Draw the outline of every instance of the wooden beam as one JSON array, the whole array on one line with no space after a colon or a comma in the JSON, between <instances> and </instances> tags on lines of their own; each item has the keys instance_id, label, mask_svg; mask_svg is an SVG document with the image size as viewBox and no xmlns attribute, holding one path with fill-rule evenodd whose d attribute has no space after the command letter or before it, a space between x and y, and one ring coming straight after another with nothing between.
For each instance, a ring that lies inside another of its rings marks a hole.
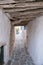
<instances>
[{"instance_id":1,"label":"wooden beam","mask_svg":"<svg viewBox=\"0 0 43 65\"><path fill-rule=\"evenodd\" d=\"M43 1L43 0L35 0L36 2Z\"/></svg>"},{"instance_id":2,"label":"wooden beam","mask_svg":"<svg viewBox=\"0 0 43 65\"><path fill-rule=\"evenodd\" d=\"M23 23L21 24L16 24L13 26L23 26L28 25Z\"/></svg>"},{"instance_id":3,"label":"wooden beam","mask_svg":"<svg viewBox=\"0 0 43 65\"><path fill-rule=\"evenodd\" d=\"M26 17L14 18L13 17L13 21L21 21L28 20L38 17L36 15L34 16L30 16Z\"/></svg>"},{"instance_id":4,"label":"wooden beam","mask_svg":"<svg viewBox=\"0 0 43 65\"><path fill-rule=\"evenodd\" d=\"M25 24L25 22L28 23L28 22L33 20L34 19L36 18L34 17L32 18L24 19L16 20L12 22L12 25L19 24L23 24L21 23Z\"/></svg>"},{"instance_id":5,"label":"wooden beam","mask_svg":"<svg viewBox=\"0 0 43 65\"><path fill-rule=\"evenodd\" d=\"M21 20L17 21L19 20L16 20L12 22L12 25L21 23Z\"/></svg>"},{"instance_id":6,"label":"wooden beam","mask_svg":"<svg viewBox=\"0 0 43 65\"><path fill-rule=\"evenodd\" d=\"M28 17L26 15L30 16L28 15L31 14L29 15L33 14L34 14L34 15L39 13L43 13L43 2L34 2L28 3L30 2L26 3L27 2L23 3L17 3L15 4L16 1L4 1L6 2L1 1L0 4L1 7L3 8L4 12L8 13L12 13L11 17L12 15L14 17L15 16L20 17L24 16Z\"/></svg>"},{"instance_id":7,"label":"wooden beam","mask_svg":"<svg viewBox=\"0 0 43 65\"><path fill-rule=\"evenodd\" d=\"M36 2L38 3L35 2L33 3L25 3L13 4L1 4L0 2L0 6L2 6L2 7L7 9L10 8L16 8L14 7L19 8L31 7L43 7L43 2Z\"/></svg>"},{"instance_id":8,"label":"wooden beam","mask_svg":"<svg viewBox=\"0 0 43 65\"><path fill-rule=\"evenodd\" d=\"M15 24L12 26L21 26L28 25L23 23L21 24Z\"/></svg>"},{"instance_id":9,"label":"wooden beam","mask_svg":"<svg viewBox=\"0 0 43 65\"><path fill-rule=\"evenodd\" d=\"M3 1L0 1L0 5L2 5L13 4L14 3L15 5L16 2L11 0L7 1L7 0Z\"/></svg>"},{"instance_id":10,"label":"wooden beam","mask_svg":"<svg viewBox=\"0 0 43 65\"><path fill-rule=\"evenodd\" d=\"M1 6L2 5L11 4L16 4L28 2L33 2L30 0L31 1L27 0L8 0L10 1L5 0L4 1L0 1ZM33 0L33 1L34 1L35 0Z\"/></svg>"},{"instance_id":11,"label":"wooden beam","mask_svg":"<svg viewBox=\"0 0 43 65\"><path fill-rule=\"evenodd\" d=\"M18 20L19 22L19 20L23 21L27 21L25 20L29 21L29 18L31 21L32 16L34 18L39 15L42 14L43 14L43 2L30 2L25 0L25 3L23 0L22 2L18 1L0 1L0 7L2 7L5 13L9 13L11 16L11 20L15 20L14 21Z\"/></svg>"},{"instance_id":12,"label":"wooden beam","mask_svg":"<svg viewBox=\"0 0 43 65\"><path fill-rule=\"evenodd\" d=\"M18 12L10 13L12 17L19 18L27 17L36 15L41 14L43 14L43 8L42 10L38 9L40 10L37 10L33 11L35 10L31 11L22 12Z\"/></svg>"},{"instance_id":13,"label":"wooden beam","mask_svg":"<svg viewBox=\"0 0 43 65\"><path fill-rule=\"evenodd\" d=\"M43 15L43 14L39 13L40 14L33 14L27 15L20 17L14 17L16 16L12 17L11 21L15 23L15 21L19 21L17 22L22 21L20 22L25 21L33 20L33 19L42 15Z\"/></svg>"},{"instance_id":14,"label":"wooden beam","mask_svg":"<svg viewBox=\"0 0 43 65\"><path fill-rule=\"evenodd\" d=\"M22 26L27 25L29 21L25 21L17 24L14 24L14 26Z\"/></svg>"},{"instance_id":15,"label":"wooden beam","mask_svg":"<svg viewBox=\"0 0 43 65\"><path fill-rule=\"evenodd\" d=\"M21 9L23 8L18 9L20 8L8 9L3 9L5 13L9 13L18 12L23 12L28 11L39 10L43 9L43 7L29 7L25 8Z\"/></svg>"},{"instance_id":16,"label":"wooden beam","mask_svg":"<svg viewBox=\"0 0 43 65\"><path fill-rule=\"evenodd\" d=\"M27 0L20 0L22 1L18 0L8 0L10 1L4 0L6 1L0 1L1 6L2 5L11 4L16 4L28 2L33 2L30 0L31 1ZM34 1L35 0L33 0L33 1Z\"/></svg>"}]
</instances>

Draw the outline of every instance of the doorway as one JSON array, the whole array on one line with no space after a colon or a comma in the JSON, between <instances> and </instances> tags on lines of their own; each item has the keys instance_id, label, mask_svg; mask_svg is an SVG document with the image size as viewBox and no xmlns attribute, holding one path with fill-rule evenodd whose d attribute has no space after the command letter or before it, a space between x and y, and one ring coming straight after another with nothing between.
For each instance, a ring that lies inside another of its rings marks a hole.
<instances>
[{"instance_id":1,"label":"doorway","mask_svg":"<svg viewBox=\"0 0 43 65\"><path fill-rule=\"evenodd\" d=\"M0 47L0 65L3 65L4 63L4 46Z\"/></svg>"}]
</instances>

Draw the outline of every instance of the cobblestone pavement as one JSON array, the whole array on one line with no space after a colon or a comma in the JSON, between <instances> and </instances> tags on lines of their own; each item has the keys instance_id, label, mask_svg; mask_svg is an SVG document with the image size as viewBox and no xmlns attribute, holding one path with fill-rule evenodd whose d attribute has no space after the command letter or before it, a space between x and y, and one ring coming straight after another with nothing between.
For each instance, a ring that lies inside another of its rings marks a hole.
<instances>
[{"instance_id":1,"label":"cobblestone pavement","mask_svg":"<svg viewBox=\"0 0 43 65\"><path fill-rule=\"evenodd\" d=\"M8 65L34 65L33 61L29 54L25 49L24 47L20 47L20 46L16 44L18 46L15 46L13 54L12 59L10 60ZM23 41L19 40L15 43L19 42L17 43L21 45L21 42Z\"/></svg>"}]
</instances>

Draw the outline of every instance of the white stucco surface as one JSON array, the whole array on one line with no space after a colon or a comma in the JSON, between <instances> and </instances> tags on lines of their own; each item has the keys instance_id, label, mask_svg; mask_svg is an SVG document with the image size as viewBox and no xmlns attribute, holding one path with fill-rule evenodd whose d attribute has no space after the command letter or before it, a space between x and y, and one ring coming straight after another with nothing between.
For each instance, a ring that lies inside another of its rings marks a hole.
<instances>
[{"instance_id":1,"label":"white stucco surface","mask_svg":"<svg viewBox=\"0 0 43 65\"><path fill-rule=\"evenodd\" d=\"M1 43L5 42L6 44L4 48L4 62L7 63L9 59L9 49L10 37L10 32L11 26L10 21L6 15L5 16L5 12L4 14L0 8L0 41Z\"/></svg>"},{"instance_id":2,"label":"white stucco surface","mask_svg":"<svg viewBox=\"0 0 43 65\"><path fill-rule=\"evenodd\" d=\"M43 16L41 16L37 18L33 21L29 22L29 24L27 26L27 31L28 35L27 33L28 38L27 36L28 40L27 38L28 43L27 48L28 46L28 51L33 59L35 64L38 65L42 65L43 63Z\"/></svg>"}]
</instances>

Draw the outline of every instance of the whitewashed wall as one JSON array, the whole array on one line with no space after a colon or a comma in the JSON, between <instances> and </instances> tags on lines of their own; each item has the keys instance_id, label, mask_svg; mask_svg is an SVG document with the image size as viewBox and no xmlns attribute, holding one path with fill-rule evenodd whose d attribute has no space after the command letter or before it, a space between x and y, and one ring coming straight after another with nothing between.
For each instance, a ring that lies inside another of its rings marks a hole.
<instances>
[{"instance_id":1,"label":"whitewashed wall","mask_svg":"<svg viewBox=\"0 0 43 65\"><path fill-rule=\"evenodd\" d=\"M4 48L4 62L7 63L9 59L9 49L10 37L10 32L11 26L10 21L6 15L5 16L5 12L4 14L0 8L0 42L3 42L1 43L5 42L6 44Z\"/></svg>"},{"instance_id":2,"label":"whitewashed wall","mask_svg":"<svg viewBox=\"0 0 43 65\"><path fill-rule=\"evenodd\" d=\"M37 18L33 21L29 22L29 24L27 26L27 34L28 38L27 36L28 40L27 38L28 43L27 47L28 45L28 51L33 59L35 64L38 65L42 65L43 63L43 16L41 16Z\"/></svg>"}]
</instances>

